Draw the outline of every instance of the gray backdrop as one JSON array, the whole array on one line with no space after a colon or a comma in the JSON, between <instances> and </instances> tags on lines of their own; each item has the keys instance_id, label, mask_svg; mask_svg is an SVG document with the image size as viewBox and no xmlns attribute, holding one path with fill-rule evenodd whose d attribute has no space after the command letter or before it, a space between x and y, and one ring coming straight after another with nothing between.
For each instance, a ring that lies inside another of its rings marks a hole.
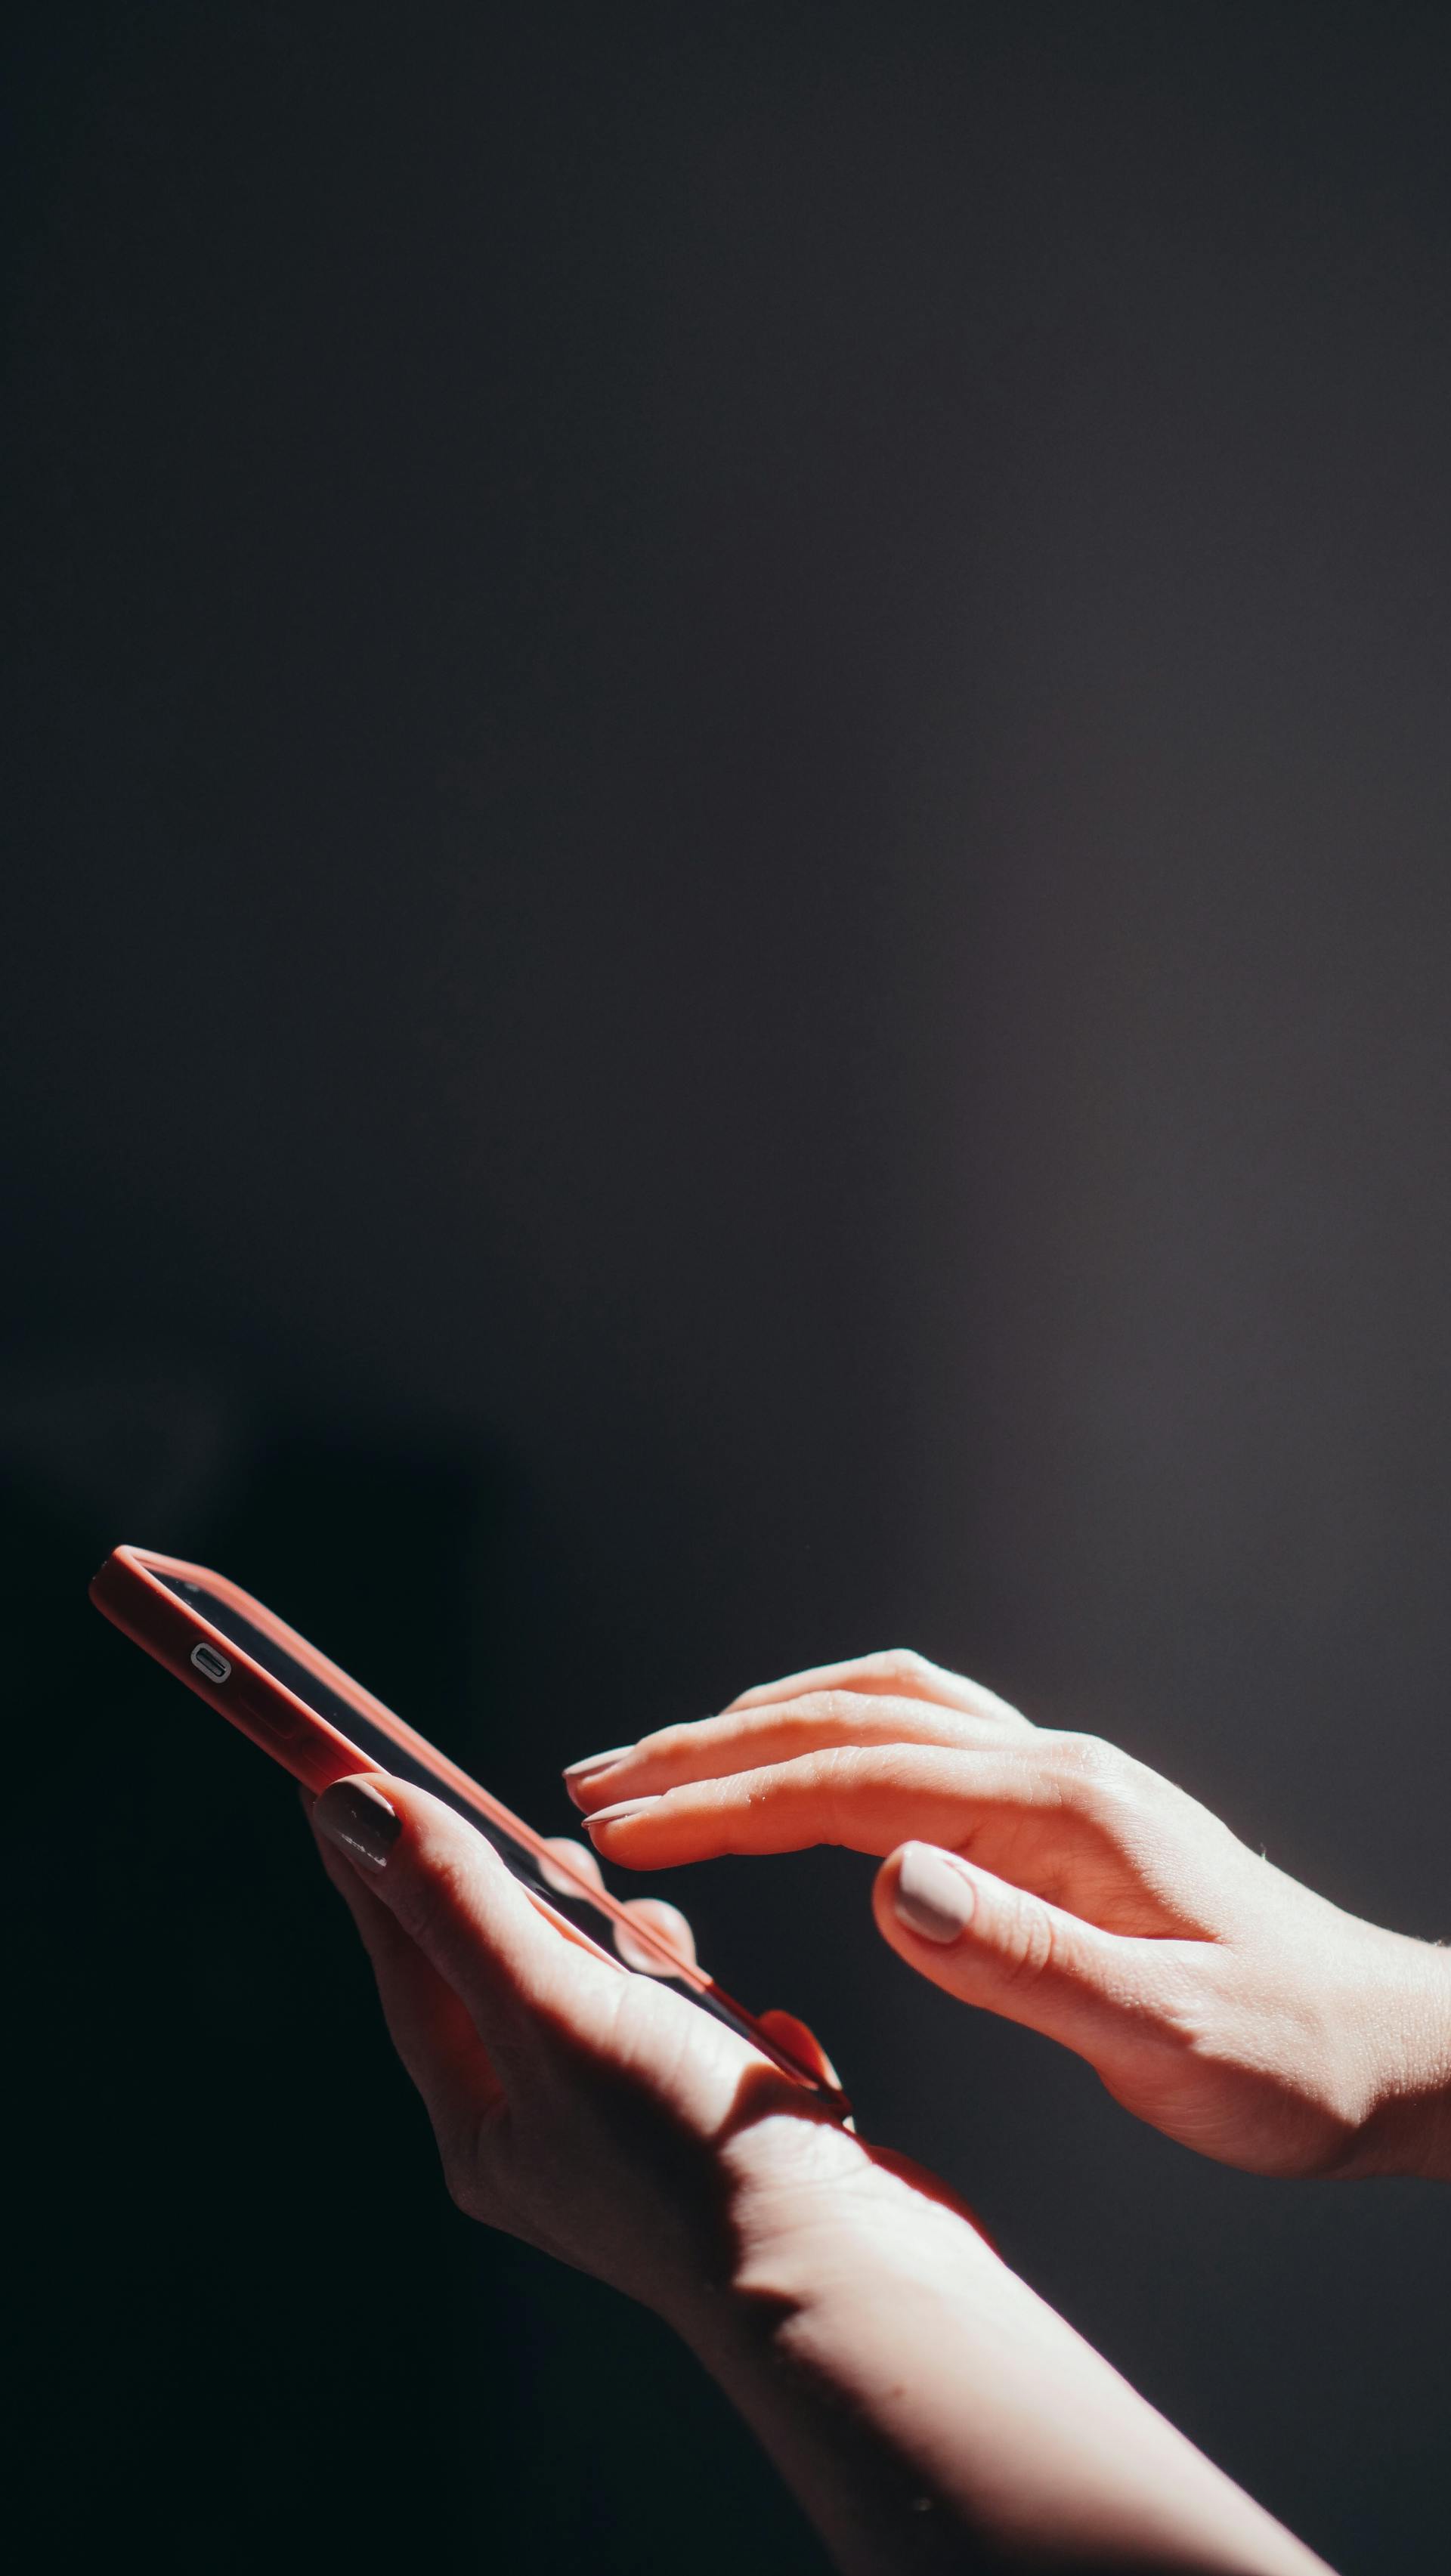
<instances>
[{"instance_id":1,"label":"gray backdrop","mask_svg":"<svg viewBox=\"0 0 1451 2576\"><path fill-rule=\"evenodd\" d=\"M1418 8L365 9L282 0L217 12L30 12L9 94L20 123L6 548L11 611L4 1433L24 1510L167 1546L204 1535L262 1434L327 1419L371 1457L447 1453L498 1508L462 1510L455 1740L538 1803L558 1763L814 1658L905 1641L1157 1763L1326 1894L1411 1933L1447 1933L1448 1347L1448 287L1445 15ZM816 2020L875 2127L960 2182L1030 2277L1176 2420L1341 2566L1428 2567L1445 2499L1447 2199L1428 2186L1278 2186L1221 2172L1134 2128L1078 2064L916 1987L874 1939L863 1862L825 1855L695 1873L689 1895L727 1981ZM571 2541L664 2568L678 2542L631 2521L638 2452L590 2451L588 2384L626 2330L605 2302L565 2311L549 2392L590 2461ZM478 2326L457 2321L457 2237L443 2219L417 2296L438 2301L464 2414ZM765 2563L805 2563L765 2477L742 2515ZM509 2480L548 2484L554 2435L524 2407ZM697 2393L692 2455L707 2480L731 2432ZM407 2128L399 2189L433 2190L426 2139ZM310 1621L305 1541L286 1611ZM346 1582L326 1645L350 1659Z\"/></svg>"}]
</instances>

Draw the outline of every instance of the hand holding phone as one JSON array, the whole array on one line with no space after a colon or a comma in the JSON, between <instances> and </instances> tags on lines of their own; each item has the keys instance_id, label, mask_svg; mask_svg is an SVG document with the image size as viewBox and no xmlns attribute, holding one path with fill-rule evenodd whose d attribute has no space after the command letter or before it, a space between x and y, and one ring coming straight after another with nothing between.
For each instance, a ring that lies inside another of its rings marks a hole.
<instances>
[{"instance_id":1,"label":"hand holding phone","mask_svg":"<svg viewBox=\"0 0 1451 2576\"><path fill-rule=\"evenodd\" d=\"M690 2343L777 2459L841 2569L879 2576L913 2565L1007 2570L1033 2564L1233 2567L1287 2576L1324 2568L1176 2435L998 2260L940 2184L872 2151L732 2031L649 1978L627 1977L538 1911L492 1849L451 1809L409 1784L374 1776L329 1787L311 1809L327 1866L371 1953L390 2030L429 2107L452 2192L461 2207L642 2299Z\"/></svg>"},{"instance_id":2,"label":"hand holding phone","mask_svg":"<svg viewBox=\"0 0 1451 2576\"><path fill-rule=\"evenodd\" d=\"M327 1868L369 1948L391 2034L430 2111L451 2192L464 2209L628 2290L687 2330L719 2262L718 2229L741 2175L786 2161L793 2177L845 2158L853 2172L870 2161L844 2124L849 2108L812 2034L789 2014L748 2015L699 1967L672 1907L620 1904L606 1890L593 1853L537 1833L260 1603L213 1570L134 1548L116 1549L90 1587L95 1606L300 1782Z\"/></svg>"},{"instance_id":3,"label":"hand holding phone","mask_svg":"<svg viewBox=\"0 0 1451 2576\"><path fill-rule=\"evenodd\" d=\"M607 1895L579 1889L590 1930L542 1872L548 1845L260 1606L206 1570L123 1550L109 1560L93 1590L108 1615L302 1780L324 1863L367 1945L392 2037L430 2112L452 2196L467 2211L645 2302L690 2344L774 2456L839 2564L883 2575L913 2559L1009 2567L1028 2554L1066 2563L1090 2531L1123 2563L1214 2562L1289 2574L1315 2564L1188 2449L1005 2268L944 2184L856 2137L810 2034L778 2017L754 2024L661 1940L664 1975L631 1973L595 1934L630 1921ZM388 2264L386 2220L358 2247L324 2249L325 2261Z\"/></svg>"},{"instance_id":4,"label":"hand holding phone","mask_svg":"<svg viewBox=\"0 0 1451 2576\"><path fill-rule=\"evenodd\" d=\"M789 2014L749 2014L698 1964L684 1918L656 1899L621 1903L608 1892L594 1854L563 1839L539 1834L258 1600L213 1570L136 1547L115 1548L92 1582L89 1596L102 1613L314 1794L351 1775L380 1771L422 1787L454 1809L495 1851L535 1905L613 1970L669 1983L680 1996L738 2034L790 2079L818 2095L839 2120L849 2117L850 2106L813 2036Z\"/></svg>"},{"instance_id":5,"label":"hand holding phone","mask_svg":"<svg viewBox=\"0 0 1451 2576\"><path fill-rule=\"evenodd\" d=\"M805 2206L871 2168L868 2151L840 2124L828 2095L789 2077L722 2020L695 2010L663 1980L621 1973L592 1942L535 1904L494 1847L454 1809L413 1784L376 1773L335 1783L308 1806L324 1863L369 1952L390 2034L428 2109L451 2196L468 2215L526 2240L638 2297L696 2343L710 2328L713 2292L732 2260L740 2210L767 2177Z\"/></svg>"}]
</instances>

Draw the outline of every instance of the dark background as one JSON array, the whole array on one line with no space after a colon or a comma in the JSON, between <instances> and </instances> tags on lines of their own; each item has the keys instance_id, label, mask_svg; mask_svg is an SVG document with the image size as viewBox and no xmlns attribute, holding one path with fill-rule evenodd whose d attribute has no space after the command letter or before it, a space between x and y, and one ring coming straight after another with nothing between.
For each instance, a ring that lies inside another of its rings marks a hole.
<instances>
[{"instance_id":1,"label":"dark background","mask_svg":"<svg viewBox=\"0 0 1451 2576\"><path fill-rule=\"evenodd\" d=\"M1447 1052L1451 363L1444 8L248 5L24 8L10 21L3 1156L11 2052L31 2176L11 2196L41 2521L26 2564L92 2564L139 2543L159 2568L480 2563L645 2572L818 2566L813 2542L717 2396L647 2317L457 2218L285 1783L85 1609L92 1565L120 1537L209 1557L261 1592L541 1822L566 1827L558 1764L812 1659L905 1641L1156 1762L1329 1896L1415 1934L1451 1932ZM874 2129L940 2166L979 2203L1014 2262L1213 2455L1344 2569L1425 2570L1445 2524L1448 2199L1427 2186L1277 2186L1215 2169L1133 2126L1077 2062L913 1984L869 1926L866 1862L826 1854L696 1871L682 1894L729 1983L816 2021Z\"/></svg>"}]
</instances>

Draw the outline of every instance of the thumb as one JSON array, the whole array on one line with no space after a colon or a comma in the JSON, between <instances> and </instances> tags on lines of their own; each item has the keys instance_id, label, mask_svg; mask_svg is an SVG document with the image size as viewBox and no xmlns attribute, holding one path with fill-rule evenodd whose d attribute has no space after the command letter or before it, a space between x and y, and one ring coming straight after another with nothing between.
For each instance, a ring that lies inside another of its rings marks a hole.
<instances>
[{"instance_id":1,"label":"thumb","mask_svg":"<svg viewBox=\"0 0 1451 2576\"><path fill-rule=\"evenodd\" d=\"M1140 1988L1139 1944L1110 1934L997 1877L956 1854L926 1843L910 1842L893 1851L878 1873L874 1889L875 1920L887 1941L913 1968L962 2000L1043 2032L1098 2065L1143 2031L1147 1998Z\"/></svg>"},{"instance_id":2,"label":"thumb","mask_svg":"<svg viewBox=\"0 0 1451 2576\"><path fill-rule=\"evenodd\" d=\"M402 1780L381 1774L344 1778L319 1795L310 1811L313 1827L352 1867L376 1902L372 1917L354 1911L377 1958L377 1916L386 1913L462 2003L506 2087L512 2062L537 2056L541 2024L570 2028L596 2007L595 1975L611 1982L621 1973L564 1919L545 1913L480 1832L445 1802ZM590 1953L582 1988L575 1948Z\"/></svg>"}]
</instances>

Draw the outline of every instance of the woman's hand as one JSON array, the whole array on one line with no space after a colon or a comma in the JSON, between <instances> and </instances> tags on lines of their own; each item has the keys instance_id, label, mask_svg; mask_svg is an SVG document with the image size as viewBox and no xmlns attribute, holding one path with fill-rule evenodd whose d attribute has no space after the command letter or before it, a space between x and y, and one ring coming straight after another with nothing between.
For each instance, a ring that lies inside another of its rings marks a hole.
<instances>
[{"instance_id":1,"label":"woman's hand","mask_svg":"<svg viewBox=\"0 0 1451 2576\"><path fill-rule=\"evenodd\" d=\"M324 1862L370 1953L390 2034L430 2113L450 2193L462 2209L626 2290L689 2332L694 2313L732 2270L757 2192L811 2210L814 2192L871 2182L869 2156L815 2097L775 2069L735 2033L648 1976L625 1973L537 1909L485 1840L449 1807L401 1781L360 1777L326 1790L309 1808ZM634 1910L686 1947L690 1930L675 1909L644 1899ZM801 2026L780 2015L781 2037L799 2053L814 2045ZM561 1841L556 1856L599 1876L593 1855Z\"/></svg>"},{"instance_id":2,"label":"woman's hand","mask_svg":"<svg viewBox=\"0 0 1451 2576\"><path fill-rule=\"evenodd\" d=\"M617 1968L536 1907L481 1836L448 1806L393 1778L360 1776L329 1787L309 1808L324 1861L370 1952L390 2032L430 2111L450 2189L463 2209L641 2298L684 2334L771 2451L846 2576L903 2576L903 2571L1138 2568L1146 2576L1307 2576L1319 2564L1190 2447L997 2259L937 2185L867 2148L733 2032L661 1984Z\"/></svg>"},{"instance_id":3,"label":"woman's hand","mask_svg":"<svg viewBox=\"0 0 1451 2576\"><path fill-rule=\"evenodd\" d=\"M1187 1795L1099 1738L1039 1729L991 1693L904 1650L803 1673L744 1693L722 1716L669 1729L571 1767L565 1781L608 1860L651 1870L725 1853L782 1852L825 1841L888 1857L875 1885L875 1917L884 1936L914 1968L960 1998L1041 2030L1086 2057L1122 2104L1179 2141L1219 2160L1272 2174L1401 2171L1451 2174L1451 1962L1443 1951L1358 1921L1284 1876Z\"/></svg>"}]
</instances>

